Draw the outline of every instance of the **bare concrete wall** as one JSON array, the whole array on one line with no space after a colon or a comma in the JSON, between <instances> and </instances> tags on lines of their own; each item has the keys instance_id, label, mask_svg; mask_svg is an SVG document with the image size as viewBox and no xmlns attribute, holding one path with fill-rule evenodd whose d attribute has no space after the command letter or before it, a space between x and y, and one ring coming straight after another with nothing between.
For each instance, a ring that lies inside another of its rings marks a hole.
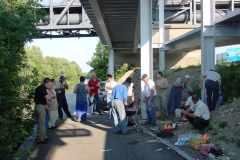
<instances>
[{"instance_id":1,"label":"bare concrete wall","mask_svg":"<svg viewBox=\"0 0 240 160\"><path fill-rule=\"evenodd\" d=\"M195 51L183 53L166 53L165 60L165 64L166 68L185 67L189 65L199 65L201 62L201 53L199 49ZM184 25L168 25L170 26L165 26L165 41L167 41L171 40L188 32L200 26ZM131 53L127 54L115 54L114 58L115 62L115 66L117 67L123 64L124 63L133 64L137 66L138 67L140 67L140 54L134 54ZM154 27L152 32L153 34L152 38L154 44L159 42L159 33L158 26ZM158 69L159 65L159 55L158 53L154 53L153 58L157 61L154 65L154 69Z\"/></svg>"},{"instance_id":2,"label":"bare concrete wall","mask_svg":"<svg viewBox=\"0 0 240 160\"><path fill-rule=\"evenodd\" d=\"M195 51L186 53L172 53L166 54L165 61L166 68L170 68L181 67L186 67L189 65L199 65L201 62L201 54L200 50ZM115 66L117 67L123 64L124 63L132 64L138 67L140 67L140 54L134 54L128 53L130 54L115 54ZM158 53L154 53L153 58L154 60L155 58L156 62L154 65L154 69L158 69L159 65L159 55Z\"/></svg>"}]
</instances>

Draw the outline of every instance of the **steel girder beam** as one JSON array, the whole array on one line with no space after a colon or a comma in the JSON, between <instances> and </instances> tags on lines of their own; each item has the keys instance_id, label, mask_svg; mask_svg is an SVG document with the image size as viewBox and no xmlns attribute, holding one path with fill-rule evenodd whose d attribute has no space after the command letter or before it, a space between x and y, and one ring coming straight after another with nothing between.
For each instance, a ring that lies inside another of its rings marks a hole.
<instances>
[{"instance_id":1,"label":"steel girder beam","mask_svg":"<svg viewBox=\"0 0 240 160\"><path fill-rule=\"evenodd\" d=\"M67 2L67 5L61 13L56 20L55 19L54 25L57 25L59 22L63 17L69 9L73 3L74 1L75 0L71 0L68 4Z\"/></svg>"},{"instance_id":2,"label":"steel girder beam","mask_svg":"<svg viewBox=\"0 0 240 160\"><path fill-rule=\"evenodd\" d=\"M89 0L89 2L92 8L98 23L98 24L100 27L105 40L108 46L108 49L112 49L113 48L112 45L109 33L106 26L101 10L98 4L98 1L94 0Z\"/></svg>"}]
</instances>

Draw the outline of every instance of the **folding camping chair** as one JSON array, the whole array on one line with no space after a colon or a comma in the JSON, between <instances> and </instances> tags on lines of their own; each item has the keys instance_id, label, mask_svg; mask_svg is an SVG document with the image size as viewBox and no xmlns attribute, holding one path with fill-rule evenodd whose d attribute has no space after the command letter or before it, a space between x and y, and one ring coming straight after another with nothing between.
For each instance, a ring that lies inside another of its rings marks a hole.
<instances>
[{"instance_id":1,"label":"folding camping chair","mask_svg":"<svg viewBox=\"0 0 240 160\"><path fill-rule=\"evenodd\" d=\"M137 116L140 107L141 99L139 98L137 102L135 110L134 108L129 108L125 109L126 115L126 120L128 125L130 119L131 120L134 122L134 126L137 130L138 131L142 130L141 129L141 128L136 121L134 117L136 114Z\"/></svg>"}]
</instances>

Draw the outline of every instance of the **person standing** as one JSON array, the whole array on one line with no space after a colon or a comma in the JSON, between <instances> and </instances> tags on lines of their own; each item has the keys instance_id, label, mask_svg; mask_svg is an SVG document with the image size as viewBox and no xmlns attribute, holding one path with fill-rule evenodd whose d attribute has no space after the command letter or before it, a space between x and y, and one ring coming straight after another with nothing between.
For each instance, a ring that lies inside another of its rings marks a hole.
<instances>
[{"instance_id":1,"label":"person standing","mask_svg":"<svg viewBox=\"0 0 240 160\"><path fill-rule=\"evenodd\" d=\"M115 133L118 134L128 134L128 131L126 122L126 118L125 107L124 105L127 105L127 87L124 85L118 85L113 88L112 95L111 100L112 98L112 112L114 120L115 128ZM120 119L120 123L119 121Z\"/></svg>"},{"instance_id":2,"label":"person standing","mask_svg":"<svg viewBox=\"0 0 240 160\"><path fill-rule=\"evenodd\" d=\"M69 111L68 106L68 105L65 94L65 89L68 89L68 85L64 76L62 76L64 75L60 76L59 82L58 80L55 84L55 90L57 94L57 100L59 105L58 109L59 119L63 119L63 114L62 109L63 109L68 118L73 118Z\"/></svg>"},{"instance_id":3,"label":"person standing","mask_svg":"<svg viewBox=\"0 0 240 160\"><path fill-rule=\"evenodd\" d=\"M220 74L211 69L211 70L208 71L201 75L200 82L200 87L202 90L203 83L203 79L206 79L205 84L205 86L207 94L207 105L210 111L214 110L219 96L219 91L221 83L221 78Z\"/></svg>"},{"instance_id":4,"label":"person standing","mask_svg":"<svg viewBox=\"0 0 240 160\"><path fill-rule=\"evenodd\" d=\"M48 125L49 130L50 129L52 129L56 127L57 114L58 104L55 90L53 88L53 91L50 104L50 112L51 110L50 115L50 117ZM52 79L51 80L53 84L54 85L55 85L55 81L56 80Z\"/></svg>"},{"instance_id":5,"label":"person standing","mask_svg":"<svg viewBox=\"0 0 240 160\"><path fill-rule=\"evenodd\" d=\"M76 105L77 121L79 121L81 116L81 123L82 122L86 121L87 117L87 106L88 108L87 99L87 95L89 92L90 91L88 86L85 83L84 85L85 78L86 77L82 76L80 78L80 83L76 85L73 91L76 95Z\"/></svg>"},{"instance_id":6,"label":"person standing","mask_svg":"<svg viewBox=\"0 0 240 160\"><path fill-rule=\"evenodd\" d=\"M170 92L167 104L167 111L169 111L166 114L167 118L168 117L170 112L171 112L171 108L173 103L174 100L175 102L175 109L179 109L181 104L182 92L182 90L186 88L187 89L189 90L187 91L193 92L193 91L188 82L189 82L190 78L190 76L186 74L184 78L177 78L177 79L173 85Z\"/></svg>"},{"instance_id":7,"label":"person standing","mask_svg":"<svg viewBox=\"0 0 240 160\"><path fill-rule=\"evenodd\" d=\"M127 106L125 107L132 108L133 108L134 98L134 90L135 88L133 83L132 82L132 78L128 77L126 80L127 85L126 83L126 85L128 89L128 93Z\"/></svg>"},{"instance_id":8,"label":"person standing","mask_svg":"<svg viewBox=\"0 0 240 160\"><path fill-rule=\"evenodd\" d=\"M99 94L100 80L96 78L96 74L94 73L93 72L91 76L93 77L89 80L88 84L90 91L89 95L90 97L90 101L92 104L91 105L92 110L92 114L95 115L94 103L92 103L93 101L95 98L97 108L97 112L98 111L100 115L103 115L100 102Z\"/></svg>"},{"instance_id":9,"label":"person standing","mask_svg":"<svg viewBox=\"0 0 240 160\"><path fill-rule=\"evenodd\" d=\"M204 132L204 127L206 127L209 123L210 115L208 107L204 103L203 101L199 100L199 98L197 94L193 94L192 97L192 101L195 105L195 107L194 111L192 110L193 108L191 107L186 110L186 112L183 108L181 111L181 113L185 114L183 116L183 120L186 117L191 124L192 124L194 128L196 128L200 130L200 134L203 134Z\"/></svg>"},{"instance_id":10,"label":"person standing","mask_svg":"<svg viewBox=\"0 0 240 160\"><path fill-rule=\"evenodd\" d=\"M107 83L105 85L105 91L107 94L107 101L109 113L109 118L107 119L111 119L112 117L112 110L111 97L113 88L118 84L112 79L112 75L110 74L108 74L107 77Z\"/></svg>"},{"instance_id":11,"label":"person standing","mask_svg":"<svg viewBox=\"0 0 240 160\"><path fill-rule=\"evenodd\" d=\"M169 86L168 87L168 83L167 79L162 76L162 72L160 71L155 75L157 75L156 86L157 99L156 100L157 110L162 113L162 115L166 114L167 112L166 93L167 94L166 92Z\"/></svg>"},{"instance_id":12,"label":"person standing","mask_svg":"<svg viewBox=\"0 0 240 160\"><path fill-rule=\"evenodd\" d=\"M142 80L145 82L144 89L145 96L144 97L144 103L146 103L146 107L147 119L146 124L149 124L155 126L156 124L156 89L155 82L149 78L147 74L143 74L142 76Z\"/></svg>"},{"instance_id":13,"label":"person standing","mask_svg":"<svg viewBox=\"0 0 240 160\"><path fill-rule=\"evenodd\" d=\"M35 110L37 117L37 125L38 123L37 130L37 136L38 134L37 143L40 144L44 144L48 143L45 141L50 140L47 138L47 134L45 126L45 119L46 111L49 115L50 111L50 110L47 105L47 101L52 94L53 93L52 84L52 83L49 78L45 78L42 84L35 89L34 98L35 106ZM48 93L47 94L47 89L50 89L50 92Z\"/></svg>"}]
</instances>

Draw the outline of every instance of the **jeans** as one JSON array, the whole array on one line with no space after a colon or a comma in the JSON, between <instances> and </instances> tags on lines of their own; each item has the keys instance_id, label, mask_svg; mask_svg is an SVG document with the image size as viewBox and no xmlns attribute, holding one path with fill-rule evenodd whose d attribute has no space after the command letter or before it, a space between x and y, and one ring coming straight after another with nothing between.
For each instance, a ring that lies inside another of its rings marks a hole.
<instances>
[{"instance_id":1,"label":"jeans","mask_svg":"<svg viewBox=\"0 0 240 160\"><path fill-rule=\"evenodd\" d=\"M76 103L76 110L77 116L81 117L81 121L86 121L87 115L87 109L88 107L87 100L82 100L77 102Z\"/></svg>"},{"instance_id":2,"label":"jeans","mask_svg":"<svg viewBox=\"0 0 240 160\"><path fill-rule=\"evenodd\" d=\"M67 116L67 117L71 117L71 115L68 109L68 105L65 95L62 95L62 93L58 93L57 96L57 100L59 104L58 110L59 118L63 118L63 115L62 108L63 110Z\"/></svg>"},{"instance_id":3,"label":"jeans","mask_svg":"<svg viewBox=\"0 0 240 160\"><path fill-rule=\"evenodd\" d=\"M90 99L92 103L95 98L96 104L96 111L100 113L102 113L102 108L101 107L99 95L94 95L96 96L90 96ZM96 112L95 111L94 106L94 102L91 106L92 109L92 113Z\"/></svg>"},{"instance_id":4,"label":"jeans","mask_svg":"<svg viewBox=\"0 0 240 160\"><path fill-rule=\"evenodd\" d=\"M107 102L109 114L110 117L112 117L112 106L111 97L111 93L107 93Z\"/></svg>"},{"instance_id":5,"label":"jeans","mask_svg":"<svg viewBox=\"0 0 240 160\"><path fill-rule=\"evenodd\" d=\"M210 111L214 110L219 96L219 84L216 80L216 82L212 80L206 80L205 85L205 86L207 93L207 105L209 109L209 111Z\"/></svg>"},{"instance_id":6,"label":"jeans","mask_svg":"<svg viewBox=\"0 0 240 160\"><path fill-rule=\"evenodd\" d=\"M149 106L148 103L150 97L147 97L146 100L146 107L147 119L147 123L149 124L156 125L156 96L153 96L151 100L151 102Z\"/></svg>"},{"instance_id":7,"label":"jeans","mask_svg":"<svg viewBox=\"0 0 240 160\"><path fill-rule=\"evenodd\" d=\"M182 96L182 88L178 87L174 87L174 85L171 89L168 100L167 105L167 110L169 114L171 112L171 108L173 103L174 100L175 102L175 109L179 109L180 107L181 100Z\"/></svg>"},{"instance_id":8,"label":"jeans","mask_svg":"<svg viewBox=\"0 0 240 160\"><path fill-rule=\"evenodd\" d=\"M222 96L219 96L217 102L217 104L215 108L219 108L221 106L223 98Z\"/></svg>"},{"instance_id":9,"label":"jeans","mask_svg":"<svg viewBox=\"0 0 240 160\"><path fill-rule=\"evenodd\" d=\"M115 131L117 132L121 130L123 134L128 132L126 121L126 117L125 108L123 104L120 100L116 99L112 100L112 112L114 120L115 127ZM118 116L120 120L120 121L119 123Z\"/></svg>"},{"instance_id":10,"label":"jeans","mask_svg":"<svg viewBox=\"0 0 240 160\"><path fill-rule=\"evenodd\" d=\"M45 117L45 128L47 132L48 130L48 124L50 119L50 115L46 112ZM50 109L50 103L47 103L48 108Z\"/></svg>"}]
</instances>

